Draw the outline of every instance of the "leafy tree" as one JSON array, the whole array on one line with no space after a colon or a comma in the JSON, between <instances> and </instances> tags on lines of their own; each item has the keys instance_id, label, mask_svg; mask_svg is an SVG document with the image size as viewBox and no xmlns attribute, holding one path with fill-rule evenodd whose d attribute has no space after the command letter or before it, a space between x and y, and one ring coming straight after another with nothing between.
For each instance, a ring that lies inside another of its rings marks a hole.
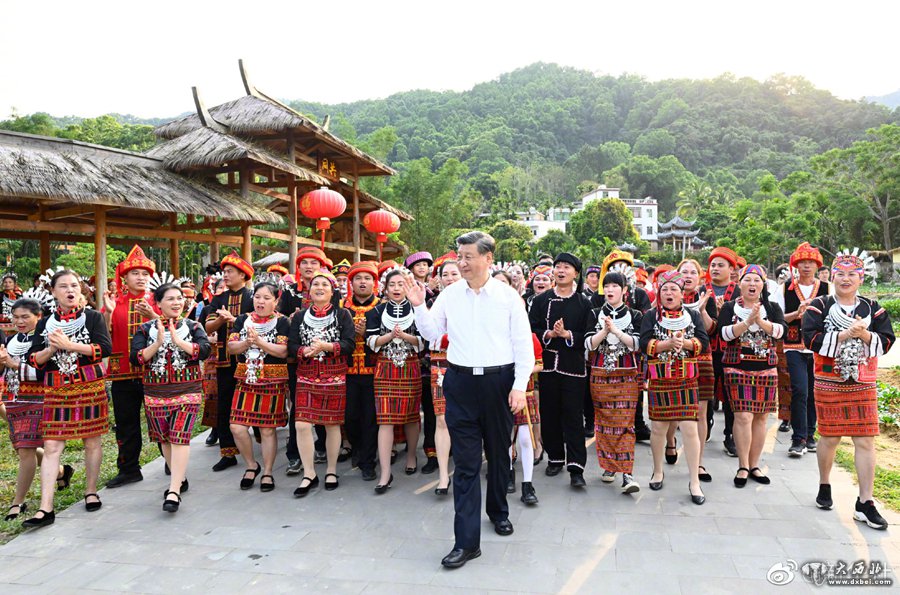
<instances>
[{"instance_id":1,"label":"leafy tree","mask_svg":"<svg viewBox=\"0 0 900 595\"><path fill-rule=\"evenodd\" d=\"M82 276L88 278L94 274L94 258L95 252L93 244L83 243L77 243L72 250L65 254L60 255L55 259L54 264L60 266L70 269ZM113 279L116 265L128 256L125 252L107 246L107 279Z\"/></svg>"},{"instance_id":2,"label":"leafy tree","mask_svg":"<svg viewBox=\"0 0 900 595\"><path fill-rule=\"evenodd\" d=\"M651 196L657 200L660 211L664 214L671 214L675 212L675 204L677 195L683 184L690 178L690 174L675 156L667 155L656 159L643 155L636 155L604 174L604 180L608 186L619 185L612 183L619 174L627 183L627 187L632 198L642 198Z\"/></svg>"},{"instance_id":3,"label":"leafy tree","mask_svg":"<svg viewBox=\"0 0 900 595\"><path fill-rule=\"evenodd\" d=\"M644 133L637 139L634 145L634 154L639 155L647 155L651 157L661 157L665 155L673 155L675 151L676 140L673 134L667 130L663 129L655 129Z\"/></svg>"},{"instance_id":4,"label":"leafy tree","mask_svg":"<svg viewBox=\"0 0 900 595\"><path fill-rule=\"evenodd\" d=\"M568 225L568 231L577 244L586 244L592 239L598 239L608 238L616 243L631 242L638 240L638 236L632 224L632 214L621 200L612 198L591 201L580 211L573 214Z\"/></svg>"},{"instance_id":5,"label":"leafy tree","mask_svg":"<svg viewBox=\"0 0 900 595\"><path fill-rule=\"evenodd\" d=\"M556 255L562 252L570 252L575 249L576 242L569 234L557 229L550 229L544 236L536 241L533 245L533 251L535 255L539 253L546 253Z\"/></svg>"},{"instance_id":6,"label":"leafy tree","mask_svg":"<svg viewBox=\"0 0 900 595\"><path fill-rule=\"evenodd\" d=\"M511 239L529 242L533 236L531 229L519 221L511 220L504 220L495 224L488 229L488 233L497 241Z\"/></svg>"}]
</instances>

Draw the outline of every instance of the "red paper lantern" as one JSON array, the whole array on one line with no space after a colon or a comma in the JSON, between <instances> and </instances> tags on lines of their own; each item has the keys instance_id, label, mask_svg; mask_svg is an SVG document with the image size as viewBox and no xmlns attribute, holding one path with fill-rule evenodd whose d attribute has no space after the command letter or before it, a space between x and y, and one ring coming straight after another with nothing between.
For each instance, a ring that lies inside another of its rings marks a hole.
<instances>
[{"instance_id":1,"label":"red paper lantern","mask_svg":"<svg viewBox=\"0 0 900 595\"><path fill-rule=\"evenodd\" d=\"M400 226L400 220L398 216L386 210L380 209L367 213L363 219L363 224L367 231L376 234L376 239L378 244L379 262L381 259L381 245L387 241L387 234L397 232Z\"/></svg>"},{"instance_id":2,"label":"red paper lantern","mask_svg":"<svg viewBox=\"0 0 900 595\"><path fill-rule=\"evenodd\" d=\"M301 199L299 206L301 213L306 217L316 220L316 230L322 231L322 248L324 251L324 231L330 228L330 219L336 218L343 214L347 206L346 200L340 193L324 187L306 193Z\"/></svg>"}]
</instances>

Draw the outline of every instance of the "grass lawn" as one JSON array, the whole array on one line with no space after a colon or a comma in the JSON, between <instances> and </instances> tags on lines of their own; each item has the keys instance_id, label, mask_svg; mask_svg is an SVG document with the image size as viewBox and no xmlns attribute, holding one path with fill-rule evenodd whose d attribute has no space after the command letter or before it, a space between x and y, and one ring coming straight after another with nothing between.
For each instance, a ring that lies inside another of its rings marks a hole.
<instances>
[{"instance_id":1,"label":"grass lawn","mask_svg":"<svg viewBox=\"0 0 900 595\"><path fill-rule=\"evenodd\" d=\"M10 443L8 426L5 421L0 420L0 544L7 542L23 531L20 523L38 510L40 499L40 467L36 473L36 477L26 499L30 508L25 516L13 521L6 522L2 520L13 500L18 466L18 458ZM85 490L84 456L82 443L78 441L71 441L67 445L62 457L62 463L67 463L76 468L69 489L56 492L55 511L61 511L74 504L81 505ZM103 455L98 488L102 488L108 481L117 474L116 460L117 456L117 447L114 433L110 430L102 439ZM140 460L143 465L161 456L156 444L147 442L146 420L142 415L142 435L144 440ZM206 431L206 427L196 424L193 435ZM110 407L110 425L114 424L114 418Z\"/></svg>"}]
</instances>

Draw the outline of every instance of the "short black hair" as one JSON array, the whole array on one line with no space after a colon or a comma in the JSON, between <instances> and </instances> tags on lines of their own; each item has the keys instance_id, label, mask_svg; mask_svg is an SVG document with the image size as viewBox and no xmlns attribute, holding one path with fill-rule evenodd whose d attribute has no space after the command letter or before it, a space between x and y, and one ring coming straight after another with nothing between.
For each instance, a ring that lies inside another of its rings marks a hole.
<instances>
[{"instance_id":1,"label":"short black hair","mask_svg":"<svg viewBox=\"0 0 900 595\"><path fill-rule=\"evenodd\" d=\"M18 298L13 304L10 311L14 311L18 309L26 309L34 315L38 317L42 317L43 310L41 304L37 300L30 298Z\"/></svg>"},{"instance_id":2,"label":"short black hair","mask_svg":"<svg viewBox=\"0 0 900 595\"><path fill-rule=\"evenodd\" d=\"M817 272L828 271L830 271L829 267L825 266L820 266Z\"/></svg>"},{"instance_id":3,"label":"short black hair","mask_svg":"<svg viewBox=\"0 0 900 595\"><path fill-rule=\"evenodd\" d=\"M55 286L60 278L71 275L75 277L78 282L80 287L81 280L78 274L73 271L69 269L63 269L58 271L51 277L50 282L50 286L52 290Z\"/></svg>"},{"instance_id":4,"label":"short black hair","mask_svg":"<svg viewBox=\"0 0 900 595\"><path fill-rule=\"evenodd\" d=\"M479 254L484 255L488 253L494 253L496 249L496 243L493 237L484 232L475 230L462 234L455 239L458 246L467 245L475 245Z\"/></svg>"},{"instance_id":5,"label":"short black hair","mask_svg":"<svg viewBox=\"0 0 900 595\"><path fill-rule=\"evenodd\" d=\"M166 293L170 290L176 290L183 295L181 287L172 283L166 283L157 287L153 292L153 297L157 304L162 301Z\"/></svg>"}]
</instances>

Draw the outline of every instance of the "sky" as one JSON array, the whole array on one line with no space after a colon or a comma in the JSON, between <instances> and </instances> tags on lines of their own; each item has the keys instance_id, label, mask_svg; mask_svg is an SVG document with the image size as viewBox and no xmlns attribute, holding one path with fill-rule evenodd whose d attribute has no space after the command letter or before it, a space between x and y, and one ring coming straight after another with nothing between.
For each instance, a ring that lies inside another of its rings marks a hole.
<instances>
[{"instance_id":1,"label":"sky","mask_svg":"<svg viewBox=\"0 0 900 595\"><path fill-rule=\"evenodd\" d=\"M405 1L382 0L329 2L251 0L122 2L35 0L0 0L0 120L15 111L93 117L112 112L148 117L168 117L194 110L190 87L197 86L208 107L244 94L236 62L243 57L255 85L272 97L334 103L377 98L412 89L461 91L540 60L616 76L627 71L654 80L673 78L712 78L726 72L762 80L781 72L802 77L844 99L883 95L900 89L895 35L885 34L887 24L900 22L900 2L861 0L850 2L791 0L648 1L508 2L503 0Z\"/></svg>"}]
</instances>

